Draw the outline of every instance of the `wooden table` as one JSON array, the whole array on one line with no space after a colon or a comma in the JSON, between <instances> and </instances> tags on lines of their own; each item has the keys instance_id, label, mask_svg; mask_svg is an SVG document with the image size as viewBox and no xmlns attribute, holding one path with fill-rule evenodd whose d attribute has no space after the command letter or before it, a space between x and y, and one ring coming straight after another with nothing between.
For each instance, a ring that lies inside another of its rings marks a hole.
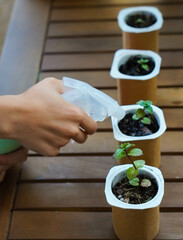
<instances>
[{"instance_id":1,"label":"wooden table","mask_svg":"<svg viewBox=\"0 0 183 240\"><path fill-rule=\"evenodd\" d=\"M16 94L23 91L38 81L48 76L53 76L61 79L64 75L88 82L116 99L116 80L110 78L109 72L113 57L114 51L121 48L121 33L116 20L117 15L120 9L132 6L146 5L158 7L162 11L164 18L164 24L160 34L160 54L163 60L158 83L158 104L164 111L168 128L162 139L161 151L162 155L161 169L165 178L165 194L160 211L160 229L157 239L183 239L183 113L182 109L183 105L183 0L59 0L16 0L2 55L0 67L1 80L0 87L1 94ZM62 149L59 156L50 158L39 156L31 152L26 162L9 170L4 181L0 186L0 240L9 239L13 240L24 239L65 239L85 240L116 239L112 226L111 209L106 202L104 194L104 184L106 175L110 168L116 164L111 157L118 143L113 138L110 120L99 124L98 132L89 138L85 145L72 144Z\"/></svg>"}]
</instances>

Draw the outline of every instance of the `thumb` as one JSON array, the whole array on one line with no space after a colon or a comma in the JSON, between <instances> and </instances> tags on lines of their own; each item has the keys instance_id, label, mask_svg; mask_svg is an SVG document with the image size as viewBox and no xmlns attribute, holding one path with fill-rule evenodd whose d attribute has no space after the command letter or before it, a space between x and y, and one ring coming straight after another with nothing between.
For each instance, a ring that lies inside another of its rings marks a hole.
<instances>
[{"instance_id":1,"label":"thumb","mask_svg":"<svg viewBox=\"0 0 183 240\"><path fill-rule=\"evenodd\" d=\"M10 166L17 163L25 161L27 159L28 151L24 148L23 147L19 149L18 150L11 153L0 155L0 165L3 165Z\"/></svg>"}]
</instances>

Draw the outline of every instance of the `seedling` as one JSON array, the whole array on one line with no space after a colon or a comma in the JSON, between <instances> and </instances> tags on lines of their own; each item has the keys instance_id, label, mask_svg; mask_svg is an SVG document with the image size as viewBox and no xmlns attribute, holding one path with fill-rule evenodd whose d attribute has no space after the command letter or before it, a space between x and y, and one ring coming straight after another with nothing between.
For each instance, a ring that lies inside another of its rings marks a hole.
<instances>
[{"instance_id":1,"label":"seedling","mask_svg":"<svg viewBox=\"0 0 183 240\"><path fill-rule=\"evenodd\" d=\"M141 68L147 71L149 71L149 67L147 63L149 63L149 60L147 59L142 58L138 60L137 59L137 63L141 66Z\"/></svg>"},{"instance_id":2,"label":"seedling","mask_svg":"<svg viewBox=\"0 0 183 240\"><path fill-rule=\"evenodd\" d=\"M144 20L141 18L136 18L138 19L134 22L137 24L144 23Z\"/></svg>"},{"instance_id":3,"label":"seedling","mask_svg":"<svg viewBox=\"0 0 183 240\"><path fill-rule=\"evenodd\" d=\"M133 121L134 120L139 120L140 118L140 121L144 124L150 125L151 123L151 122L150 118L146 117L146 113L148 115L153 113L153 108L151 107L152 103L152 102L148 100L144 101L145 100L141 100L136 103L144 108L143 109L141 108L137 109L136 113L132 116Z\"/></svg>"},{"instance_id":4,"label":"seedling","mask_svg":"<svg viewBox=\"0 0 183 240\"><path fill-rule=\"evenodd\" d=\"M134 161L130 158L133 156L134 157L143 155L143 154L142 150L138 148L134 148L132 149L135 145L136 144L124 143L122 145L121 143L119 147L113 155L113 158L116 159L121 159L125 157L128 157L133 166L128 169L126 173L130 184L133 186L138 186L140 185L142 187L150 187L151 185L151 183L149 179L144 179L141 181L139 177L139 169L143 168L145 164L145 161L143 160L138 160ZM131 151L130 149L131 148Z\"/></svg>"}]
</instances>

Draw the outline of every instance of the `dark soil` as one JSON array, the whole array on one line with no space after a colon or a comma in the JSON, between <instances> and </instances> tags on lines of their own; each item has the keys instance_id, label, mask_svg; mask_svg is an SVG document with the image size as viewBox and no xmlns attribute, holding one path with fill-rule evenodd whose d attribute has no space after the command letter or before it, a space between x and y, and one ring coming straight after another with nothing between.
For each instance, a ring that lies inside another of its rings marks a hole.
<instances>
[{"instance_id":1,"label":"dark soil","mask_svg":"<svg viewBox=\"0 0 183 240\"><path fill-rule=\"evenodd\" d=\"M146 117L147 117L151 119L151 124L149 125L141 123L140 119L138 120L133 120L132 118L133 114L132 113L128 113L118 124L119 128L123 134L130 136L146 136L154 133L158 131L159 127L158 123L156 119L153 114L146 115Z\"/></svg>"},{"instance_id":2,"label":"dark soil","mask_svg":"<svg viewBox=\"0 0 183 240\"><path fill-rule=\"evenodd\" d=\"M128 16L126 20L126 24L133 27L138 28L143 28L148 27L152 25L156 22L156 20L155 16L148 12L138 12L140 13L135 13Z\"/></svg>"},{"instance_id":3,"label":"dark soil","mask_svg":"<svg viewBox=\"0 0 183 240\"><path fill-rule=\"evenodd\" d=\"M135 55L130 57L127 62L119 67L119 71L124 74L134 76L140 76L150 74L153 70L155 66L155 64L152 58L150 57L144 57L140 55ZM145 65L143 64L138 63L139 59L140 61L141 59L145 59L149 61L146 63L145 64L146 65L148 66L148 69L144 69L143 66Z\"/></svg>"},{"instance_id":4,"label":"dark soil","mask_svg":"<svg viewBox=\"0 0 183 240\"><path fill-rule=\"evenodd\" d=\"M149 201L154 198L157 193L158 189L158 187L155 179L151 179L148 177L144 177L144 175L139 175L140 181L141 181L145 178L150 180L151 182L151 186L149 187L133 186L129 184L129 179L128 181L127 177L122 180L115 185L112 190L114 195L120 200L126 203L133 204L140 204L145 203Z\"/></svg>"}]
</instances>

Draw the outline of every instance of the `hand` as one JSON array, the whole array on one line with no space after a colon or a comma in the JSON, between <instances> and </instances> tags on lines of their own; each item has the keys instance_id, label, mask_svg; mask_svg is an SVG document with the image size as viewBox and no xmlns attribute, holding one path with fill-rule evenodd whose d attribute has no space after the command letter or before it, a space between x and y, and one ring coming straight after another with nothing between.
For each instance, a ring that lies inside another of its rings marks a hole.
<instances>
[{"instance_id":1,"label":"hand","mask_svg":"<svg viewBox=\"0 0 183 240\"><path fill-rule=\"evenodd\" d=\"M18 163L25 161L27 158L27 152L29 151L25 150L27 149L21 148L20 149L14 152L7 154L0 155L0 182L2 182L4 178L7 168L8 169L15 164Z\"/></svg>"},{"instance_id":2,"label":"hand","mask_svg":"<svg viewBox=\"0 0 183 240\"><path fill-rule=\"evenodd\" d=\"M18 95L15 100L17 107L12 118L12 129L10 138L18 140L25 148L30 149L42 155L53 156L58 154L61 147L66 145L72 139L79 143L85 142L88 134L93 134L97 128L96 123L81 109L65 101L60 94L63 93L62 86L62 81L52 78L47 78L32 87L22 94Z\"/></svg>"}]
</instances>

